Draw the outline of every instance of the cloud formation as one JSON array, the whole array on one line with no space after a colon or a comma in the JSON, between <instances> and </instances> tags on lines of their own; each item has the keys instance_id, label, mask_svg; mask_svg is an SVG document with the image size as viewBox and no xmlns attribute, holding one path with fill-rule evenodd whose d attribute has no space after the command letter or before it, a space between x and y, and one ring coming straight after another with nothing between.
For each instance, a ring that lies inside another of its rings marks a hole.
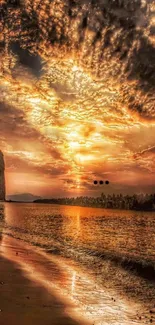
<instances>
[{"instance_id":1,"label":"cloud formation","mask_svg":"<svg viewBox=\"0 0 155 325\"><path fill-rule=\"evenodd\" d=\"M106 174L112 185L106 191L118 191L118 188L135 190L150 191L155 180L154 158L155 128L155 103L154 99L155 83L155 41L154 34L155 22L154 18L155 8L153 1L137 0L99 0L95 1L87 0L64 1L60 0L7 1L3 0L0 4L1 19L0 26L1 31L0 42L0 147L4 151L6 159L6 170L8 177L8 192L14 193L17 184L13 179L18 179L19 189L23 190L22 182L28 186L28 191L38 195L54 195L58 193L64 195L97 194L97 190L92 185L94 177L103 178ZM25 175L29 175L30 183Z\"/></svg>"}]
</instances>

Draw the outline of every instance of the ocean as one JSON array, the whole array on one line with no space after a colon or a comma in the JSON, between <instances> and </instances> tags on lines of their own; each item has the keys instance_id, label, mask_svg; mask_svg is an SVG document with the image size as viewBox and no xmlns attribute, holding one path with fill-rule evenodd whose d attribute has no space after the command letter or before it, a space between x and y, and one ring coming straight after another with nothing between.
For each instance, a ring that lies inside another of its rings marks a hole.
<instances>
[{"instance_id":1,"label":"ocean","mask_svg":"<svg viewBox=\"0 0 155 325\"><path fill-rule=\"evenodd\" d=\"M75 301L78 307L82 311L86 318L93 319L96 324L147 324L155 321L155 226L155 213L151 212L143 212L80 207L31 203L0 203L0 238L2 242L4 238L15 238L25 245L29 245L45 258L55 264L55 276L50 280L49 275L50 266L49 262L42 272L44 273L44 277L51 281L57 285L57 290L62 290ZM65 274L70 274L68 278L63 276L58 277L59 272L61 275L62 267Z\"/></svg>"}]
</instances>

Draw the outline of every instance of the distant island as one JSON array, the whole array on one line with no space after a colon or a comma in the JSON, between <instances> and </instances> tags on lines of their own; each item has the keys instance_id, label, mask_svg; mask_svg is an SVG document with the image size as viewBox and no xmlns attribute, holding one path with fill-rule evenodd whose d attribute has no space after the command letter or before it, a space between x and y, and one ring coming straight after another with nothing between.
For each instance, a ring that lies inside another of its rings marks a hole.
<instances>
[{"instance_id":1,"label":"distant island","mask_svg":"<svg viewBox=\"0 0 155 325\"><path fill-rule=\"evenodd\" d=\"M35 200L41 199L41 197L36 195L34 195L31 193L20 193L16 194L8 195L7 194L6 201L11 202L33 202Z\"/></svg>"},{"instance_id":2,"label":"distant island","mask_svg":"<svg viewBox=\"0 0 155 325\"><path fill-rule=\"evenodd\" d=\"M33 201L36 203L56 204L63 205L78 206L89 207L93 207L109 209L120 209L129 210L150 211L155 211L155 194L141 194L127 195L123 196L122 194L116 195L115 194L111 195L105 195L103 192L100 197L90 197L84 196L68 198L60 198L42 199L38 199Z\"/></svg>"}]
</instances>

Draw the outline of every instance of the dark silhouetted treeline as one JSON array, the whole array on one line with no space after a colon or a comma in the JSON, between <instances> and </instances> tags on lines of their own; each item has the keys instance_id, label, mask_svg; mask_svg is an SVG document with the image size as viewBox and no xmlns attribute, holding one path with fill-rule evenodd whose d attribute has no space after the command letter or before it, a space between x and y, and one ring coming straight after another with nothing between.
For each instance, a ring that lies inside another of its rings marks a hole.
<instances>
[{"instance_id":1,"label":"dark silhouetted treeline","mask_svg":"<svg viewBox=\"0 0 155 325\"><path fill-rule=\"evenodd\" d=\"M116 195L115 194L111 195L105 195L103 192L100 197L90 197L84 196L68 198L62 198L40 199L36 200L33 202L40 203L48 203L53 204L68 205L75 206L94 207L104 208L115 209L138 210L149 211L155 211L155 194L141 194L127 195L123 196L122 194Z\"/></svg>"}]
</instances>

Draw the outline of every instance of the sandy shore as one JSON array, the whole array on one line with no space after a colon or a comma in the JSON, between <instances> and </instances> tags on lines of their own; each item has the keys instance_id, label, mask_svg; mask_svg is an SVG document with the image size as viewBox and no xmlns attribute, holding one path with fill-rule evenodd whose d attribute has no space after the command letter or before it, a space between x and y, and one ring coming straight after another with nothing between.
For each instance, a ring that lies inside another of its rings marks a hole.
<instances>
[{"instance_id":1,"label":"sandy shore","mask_svg":"<svg viewBox=\"0 0 155 325\"><path fill-rule=\"evenodd\" d=\"M119 325L136 325L147 324L155 321L155 310L150 314L148 308L142 307L141 303L132 301L119 296L115 291L107 288L105 289L98 286L94 278L93 278L73 261L62 257L47 253L39 248L33 247L21 241L3 234L0 243L0 325L90 325Z\"/></svg>"},{"instance_id":2,"label":"sandy shore","mask_svg":"<svg viewBox=\"0 0 155 325\"><path fill-rule=\"evenodd\" d=\"M24 244L15 240L6 236L1 242L0 255L0 325L9 325L7 324L16 325L57 325L75 325L86 324L85 320L77 320L76 316L70 317L68 314L74 315L74 305L66 300L68 299L59 299L55 289L52 291L45 279L40 279L39 274L35 273L32 267L32 264L36 265L42 262L37 255L26 248Z\"/></svg>"}]
</instances>

